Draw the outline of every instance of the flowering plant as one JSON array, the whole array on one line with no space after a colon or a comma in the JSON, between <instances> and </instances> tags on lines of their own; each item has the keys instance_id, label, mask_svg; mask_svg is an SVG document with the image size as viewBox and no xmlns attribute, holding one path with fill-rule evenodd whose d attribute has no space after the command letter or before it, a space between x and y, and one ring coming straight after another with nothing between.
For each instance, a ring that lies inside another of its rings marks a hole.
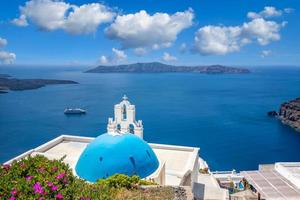
<instances>
[{"instance_id":1,"label":"flowering plant","mask_svg":"<svg viewBox=\"0 0 300 200\"><path fill-rule=\"evenodd\" d=\"M101 179L95 183L89 183L73 175L72 171L68 165L61 161L65 158L58 160L50 160L43 156L38 155L33 157L29 156L18 161L14 161L11 165L1 165L0 170L0 199L7 199L11 200L24 199L29 199L46 200L51 199L90 200L94 199L113 200L122 198L124 192L128 193L129 192L137 189L138 185L155 184L153 183L141 180L138 176L134 176L130 177L122 174L117 174L105 179Z\"/></svg>"},{"instance_id":2,"label":"flowering plant","mask_svg":"<svg viewBox=\"0 0 300 200\"><path fill-rule=\"evenodd\" d=\"M64 164L61 160L50 160L43 156L38 155L34 157L30 156L19 161L15 161L10 165L2 165L0 169L0 199L25 199L29 197L40 200L45 199L71 199L74 191L72 186L75 182L75 178L72 173L68 165Z\"/></svg>"}]
</instances>

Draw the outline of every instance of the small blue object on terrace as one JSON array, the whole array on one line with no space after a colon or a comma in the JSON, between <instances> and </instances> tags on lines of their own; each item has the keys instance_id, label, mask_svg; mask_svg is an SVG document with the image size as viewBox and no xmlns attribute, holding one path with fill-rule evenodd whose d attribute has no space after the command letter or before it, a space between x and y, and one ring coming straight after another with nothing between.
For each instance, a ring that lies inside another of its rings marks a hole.
<instances>
[{"instance_id":1,"label":"small blue object on terrace","mask_svg":"<svg viewBox=\"0 0 300 200\"><path fill-rule=\"evenodd\" d=\"M155 154L152 149L145 141L138 137L134 135L129 133L123 134L111 134L107 133L97 137L97 138L88 145L82 153L76 165L75 169L78 176L88 181L93 182L97 181L99 179L106 178L113 175L118 173L125 174L129 176L136 175L140 176L141 178L145 178L151 174L158 168L159 164L158 160Z\"/></svg>"}]
</instances>

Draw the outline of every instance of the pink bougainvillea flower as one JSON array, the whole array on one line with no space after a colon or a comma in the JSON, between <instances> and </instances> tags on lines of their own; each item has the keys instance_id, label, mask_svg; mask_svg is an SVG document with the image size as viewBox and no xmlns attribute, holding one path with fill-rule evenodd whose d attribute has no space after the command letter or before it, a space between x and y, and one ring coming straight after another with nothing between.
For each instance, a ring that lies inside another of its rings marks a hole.
<instances>
[{"instance_id":1,"label":"pink bougainvillea flower","mask_svg":"<svg viewBox=\"0 0 300 200\"><path fill-rule=\"evenodd\" d=\"M33 187L35 194L37 193L42 194L44 191L43 187L41 186L39 182L35 183Z\"/></svg>"},{"instance_id":2,"label":"pink bougainvillea flower","mask_svg":"<svg viewBox=\"0 0 300 200\"><path fill-rule=\"evenodd\" d=\"M59 179L63 178L65 175L65 173L61 173L57 175L56 178Z\"/></svg>"},{"instance_id":3,"label":"pink bougainvillea flower","mask_svg":"<svg viewBox=\"0 0 300 200\"><path fill-rule=\"evenodd\" d=\"M48 182L48 184L47 185L51 187L52 185L53 187L53 183L52 182Z\"/></svg>"},{"instance_id":4,"label":"pink bougainvillea flower","mask_svg":"<svg viewBox=\"0 0 300 200\"><path fill-rule=\"evenodd\" d=\"M53 185L51 188L52 191L55 191L59 188L57 186Z\"/></svg>"},{"instance_id":5,"label":"pink bougainvillea flower","mask_svg":"<svg viewBox=\"0 0 300 200\"><path fill-rule=\"evenodd\" d=\"M23 168L26 166L24 162L22 162L21 164L20 162L20 167Z\"/></svg>"},{"instance_id":6,"label":"pink bougainvillea flower","mask_svg":"<svg viewBox=\"0 0 300 200\"><path fill-rule=\"evenodd\" d=\"M46 170L44 169L46 168L42 167L36 170L40 173L42 173Z\"/></svg>"},{"instance_id":7,"label":"pink bougainvillea flower","mask_svg":"<svg viewBox=\"0 0 300 200\"><path fill-rule=\"evenodd\" d=\"M34 177L30 176L27 176L24 178L28 181L29 181Z\"/></svg>"},{"instance_id":8,"label":"pink bougainvillea flower","mask_svg":"<svg viewBox=\"0 0 300 200\"><path fill-rule=\"evenodd\" d=\"M57 171L58 169L58 167L56 166L52 168L53 171Z\"/></svg>"},{"instance_id":9,"label":"pink bougainvillea flower","mask_svg":"<svg viewBox=\"0 0 300 200\"><path fill-rule=\"evenodd\" d=\"M58 193L55 197L58 199L63 199L63 195L60 193Z\"/></svg>"},{"instance_id":10,"label":"pink bougainvillea flower","mask_svg":"<svg viewBox=\"0 0 300 200\"><path fill-rule=\"evenodd\" d=\"M68 182L68 181L65 177L63 180L64 185L65 184L69 183Z\"/></svg>"},{"instance_id":11,"label":"pink bougainvillea flower","mask_svg":"<svg viewBox=\"0 0 300 200\"><path fill-rule=\"evenodd\" d=\"M12 196L12 197L9 198L9 200L16 200L16 198Z\"/></svg>"},{"instance_id":12,"label":"pink bougainvillea flower","mask_svg":"<svg viewBox=\"0 0 300 200\"><path fill-rule=\"evenodd\" d=\"M11 192L11 193L14 197L17 193L17 190L14 188Z\"/></svg>"},{"instance_id":13,"label":"pink bougainvillea flower","mask_svg":"<svg viewBox=\"0 0 300 200\"><path fill-rule=\"evenodd\" d=\"M39 197L38 200L44 200L44 198L43 197Z\"/></svg>"},{"instance_id":14,"label":"pink bougainvillea flower","mask_svg":"<svg viewBox=\"0 0 300 200\"><path fill-rule=\"evenodd\" d=\"M81 197L80 200L92 200L89 198Z\"/></svg>"},{"instance_id":15,"label":"pink bougainvillea flower","mask_svg":"<svg viewBox=\"0 0 300 200\"><path fill-rule=\"evenodd\" d=\"M6 170L9 170L10 169L10 165L9 164L6 164L2 165L2 168Z\"/></svg>"}]
</instances>

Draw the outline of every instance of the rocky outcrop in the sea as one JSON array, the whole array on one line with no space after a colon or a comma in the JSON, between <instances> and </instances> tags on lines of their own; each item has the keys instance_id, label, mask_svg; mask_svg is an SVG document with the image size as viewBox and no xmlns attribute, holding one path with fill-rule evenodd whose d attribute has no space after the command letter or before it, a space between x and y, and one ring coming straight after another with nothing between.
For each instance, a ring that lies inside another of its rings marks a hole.
<instances>
[{"instance_id":1,"label":"rocky outcrop in the sea","mask_svg":"<svg viewBox=\"0 0 300 200\"><path fill-rule=\"evenodd\" d=\"M285 103L281 104L280 109L278 113L278 117L283 123L288 125L292 127L298 131L300 131L300 98L297 98L295 99Z\"/></svg>"},{"instance_id":2,"label":"rocky outcrop in the sea","mask_svg":"<svg viewBox=\"0 0 300 200\"><path fill-rule=\"evenodd\" d=\"M277 111L270 111L267 113L268 116L273 117L279 116L278 115Z\"/></svg>"}]
</instances>

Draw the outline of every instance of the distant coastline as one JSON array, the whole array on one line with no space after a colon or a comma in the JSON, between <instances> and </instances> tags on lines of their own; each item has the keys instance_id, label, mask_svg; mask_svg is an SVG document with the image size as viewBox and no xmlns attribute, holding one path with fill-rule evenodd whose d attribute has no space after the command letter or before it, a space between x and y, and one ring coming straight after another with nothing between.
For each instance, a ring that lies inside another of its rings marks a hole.
<instances>
[{"instance_id":1,"label":"distant coastline","mask_svg":"<svg viewBox=\"0 0 300 200\"><path fill-rule=\"evenodd\" d=\"M44 79L21 79L13 78L9 75L5 74L0 74L0 93L6 93L10 91L19 91L26 90L37 89L43 87L47 85L60 84L78 84L78 82L67 80Z\"/></svg>"},{"instance_id":2,"label":"distant coastline","mask_svg":"<svg viewBox=\"0 0 300 200\"><path fill-rule=\"evenodd\" d=\"M149 63L138 63L122 65L118 65L106 66L102 65L92 69L85 71L85 73L181 73L179 72L186 73L195 73L216 74L239 74L250 73L250 70L246 69L247 68L232 67L220 65L200 66L179 66L169 65L157 62L151 62Z\"/></svg>"}]
</instances>

